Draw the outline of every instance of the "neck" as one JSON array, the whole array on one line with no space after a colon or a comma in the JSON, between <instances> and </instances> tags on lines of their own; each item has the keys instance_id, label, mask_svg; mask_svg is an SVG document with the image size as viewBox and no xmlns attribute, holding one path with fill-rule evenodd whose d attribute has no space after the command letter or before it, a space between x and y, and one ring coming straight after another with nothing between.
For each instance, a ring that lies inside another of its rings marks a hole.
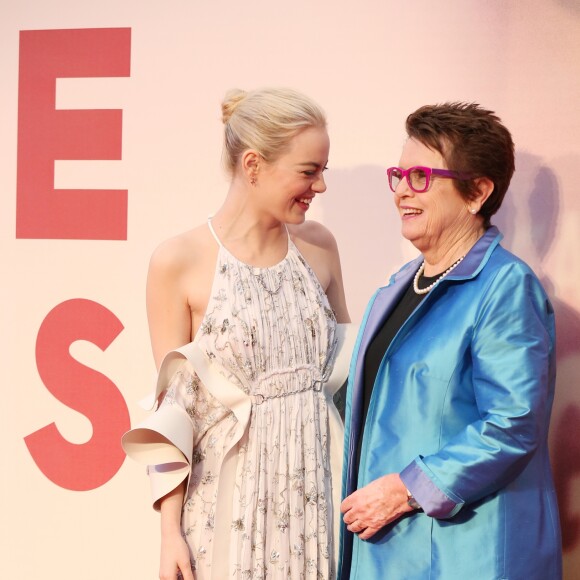
<instances>
[{"instance_id":1,"label":"neck","mask_svg":"<svg viewBox=\"0 0 580 580\"><path fill-rule=\"evenodd\" d=\"M486 231L482 226L467 232L448 239L446 243L437 245L423 251L423 255L425 264L424 271L424 275L429 277L437 275L444 271L462 257L466 255L473 246Z\"/></svg>"},{"instance_id":2,"label":"neck","mask_svg":"<svg viewBox=\"0 0 580 580\"><path fill-rule=\"evenodd\" d=\"M288 247L288 234L285 224L275 219L271 216L261 215L253 209L247 199L244 200L242 196L232 196L228 195L226 201L212 219L212 224L219 238L226 248L242 261L259 266L268 266L281 260L286 254Z\"/></svg>"}]
</instances>

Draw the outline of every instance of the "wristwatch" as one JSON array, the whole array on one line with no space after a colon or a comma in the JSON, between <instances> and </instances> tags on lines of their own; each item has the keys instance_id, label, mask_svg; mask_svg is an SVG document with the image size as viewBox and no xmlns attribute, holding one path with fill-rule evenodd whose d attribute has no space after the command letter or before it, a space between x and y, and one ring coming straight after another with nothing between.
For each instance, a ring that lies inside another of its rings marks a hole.
<instances>
[{"instance_id":1,"label":"wristwatch","mask_svg":"<svg viewBox=\"0 0 580 580\"><path fill-rule=\"evenodd\" d=\"M422 509L420 505L407 488L407 503L411 508L415 510L419 510Z\"/></svg>"}]
</instances>

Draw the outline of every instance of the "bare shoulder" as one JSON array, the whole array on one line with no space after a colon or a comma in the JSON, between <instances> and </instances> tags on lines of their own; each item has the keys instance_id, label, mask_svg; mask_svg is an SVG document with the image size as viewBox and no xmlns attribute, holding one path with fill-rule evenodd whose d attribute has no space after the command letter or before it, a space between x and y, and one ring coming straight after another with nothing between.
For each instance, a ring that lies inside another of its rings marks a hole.
<instances>
[{"instance_id":1,"label":"bare shoulder","mask_svg":"<svg viewBox=\"0 0 580 580\"><path fill-rule=\"evenodd\" d=\"M316 221L309 220L299 225L288 226L289 231L294 242L301 250L305 247L309 247L316 248L320 251L325 251L333 253L337 251L337 246L335 238L328 228Z\"/></svg>"},{"instance_id":2,"label":"bare shoulder","mask_svg":"<svg viewBox=\"0 0 580 580\"><path fill-rule=\"evenodd\" d=\"M313 221L307 221L299 225L293 225L288 227L292 240L300 252L318 277L319 281L324 289L326 290L336 275L339 262L337 245L334 237L328 229L320 223Z\"/></svg>"},{"instance_id":3,"label":"bare shoulder","mask_svg":"<svg viewBox=\"0 0 580 580\"><path fill-rule=\"evenodd\" d=\"M334 235L323 225L314 221L307 221L302 224L288 227L289 232L294 243L314 272L327 295L329 302L335 313L338 322L349 322L350 320L345 298L341 267L338 249Z\"/></svg>"},{"instance_id":4,"label":"bare shoulder","mask_svg":"<svg viewBox=\"0 0 580 580\"><path fill-rule=\"evenodd\" d=\"M178 275L184 271L202 265L208 253L208 249L215 245L208 230L207 226L202 225L172 237L160 243L154 251L151 257L150 264L150 269L162 273Z\"/></svg>"}]
</instances>

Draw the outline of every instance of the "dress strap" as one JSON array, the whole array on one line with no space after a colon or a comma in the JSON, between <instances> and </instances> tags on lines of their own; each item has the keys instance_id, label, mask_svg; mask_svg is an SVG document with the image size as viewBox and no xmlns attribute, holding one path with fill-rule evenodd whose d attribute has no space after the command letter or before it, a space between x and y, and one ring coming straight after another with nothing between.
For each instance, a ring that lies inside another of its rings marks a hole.
<instances>
[{"instance_id":1,"label":"dress strap","mask_svg":"<svg viewBox=\"0 0 580 580\"><path fill-rule=\"evenodd\" d=\"M211 233L214 238L220 247L224 247L220 239L217 235L214 228L213 229L212 220L213 216L209 216L207 220L207 223ZM284 226L286 231L289 247L292 242L288 228L286 224L284 224Z\"/></svg>"},{"instance_id":2,"label":"dress strap","mask_svg":"<svg viewBox=\"0 0 580 580\"><path fill-rule=\"evenodd\" d=\"M221 241L217 235L212 225L211 221L213 217L214 216L209 216L207 222L209 228L212 235L220 247L224 247Z\"/></svg>"}]
</instances>

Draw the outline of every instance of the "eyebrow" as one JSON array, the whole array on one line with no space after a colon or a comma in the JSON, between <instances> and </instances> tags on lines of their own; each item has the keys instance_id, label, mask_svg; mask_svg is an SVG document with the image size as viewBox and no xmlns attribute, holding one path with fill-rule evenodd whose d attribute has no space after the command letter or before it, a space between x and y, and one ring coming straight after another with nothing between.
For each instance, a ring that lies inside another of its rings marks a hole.
<instances>
[{"instance_id":1,"label":"eyebrow","mask_svg":"<svg viewBox=\"0 0 580 580\"><path fill-rule=\"evenodd\" d=\"M297 164L299 166L310 166L318 168L320 167L324 167L328 164L326 163L321 165L321 164L313 162L302 162Z\"/></svg>"}]
</instances>

